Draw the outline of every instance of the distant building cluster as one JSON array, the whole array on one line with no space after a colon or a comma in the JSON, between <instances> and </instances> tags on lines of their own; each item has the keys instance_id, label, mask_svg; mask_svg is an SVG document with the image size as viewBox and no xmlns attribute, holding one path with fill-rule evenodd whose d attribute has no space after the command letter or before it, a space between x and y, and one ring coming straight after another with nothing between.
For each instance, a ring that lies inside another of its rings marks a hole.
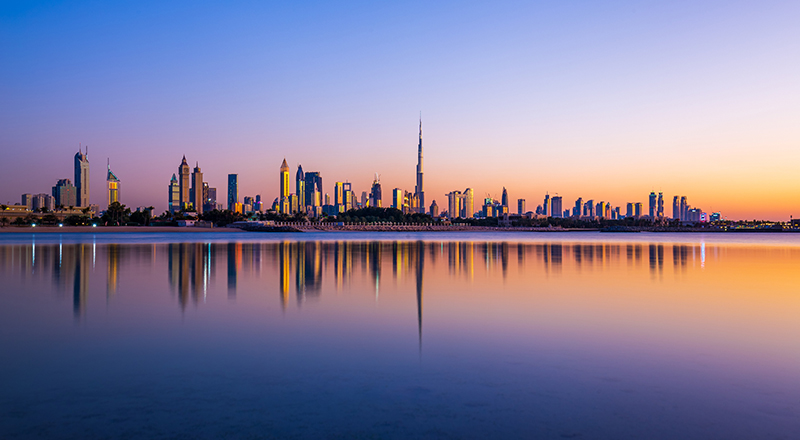
<instances>
[{"instance_id":1,"label":"distant building cluster","mask_svg":"<svg viewBox=\"0 0 800 440\"><path fill-rule=\"evenodd\" d=\"M88 146L85 152L81 146L74 156L74 179L65 178L57 180L50 193L41 193L37 194L27 193L21 195L21 203L10 208L18 212L51 212L64 214L81 213L88 208L87 213L95 215L101 212L100 206L90 203L90 166L88 156ZM109 161L106 178L105 201L102 209L106 210L111 203L120 202L121 180L112 172Z\"/></svg>"}]
</instances>

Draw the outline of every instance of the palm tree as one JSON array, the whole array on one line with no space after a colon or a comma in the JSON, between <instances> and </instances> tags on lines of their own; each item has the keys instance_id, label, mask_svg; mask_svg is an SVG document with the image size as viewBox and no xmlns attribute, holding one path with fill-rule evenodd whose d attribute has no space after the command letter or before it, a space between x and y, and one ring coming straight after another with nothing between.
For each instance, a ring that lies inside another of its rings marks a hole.
<instances>
[{"instance_id":1,"label":"palm tree","mask_svg":"<svg viewBox=\"0 0 800 440\"><path fill-rule=\"evenodd\" d=\"M10 222L8 218L7 217L3 217L1 218L0 219L0 227L6 227ZM5 209L4 207L3 209Z\"/></svg>"}]
</instances>

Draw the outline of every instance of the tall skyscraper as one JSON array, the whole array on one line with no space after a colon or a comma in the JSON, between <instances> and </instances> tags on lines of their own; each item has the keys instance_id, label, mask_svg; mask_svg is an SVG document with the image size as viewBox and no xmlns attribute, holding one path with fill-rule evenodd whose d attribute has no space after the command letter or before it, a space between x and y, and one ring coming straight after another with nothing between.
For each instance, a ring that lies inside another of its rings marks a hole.
<instances>
[{"instance_id":1,"label":"tall skyscraper","mask_svg":"<svg viewBox=\"0 0 800 440\"><path fill-rule=\"evenodd\" d=\"M321 206L323 202L322 197L323 193L321 176L319 172L308 172L304 173L305 181L305 205L314 207Z\"/></svg>"},{"instance_id":2,"label":"tall skyscraper","mask_svg":"<svg viewBox=\"0 0 800 440\"><path fill-rule=\"evenodd\" d=\"M203 189L203 175L198 162L196 165L191 176L191 180L192 184L190 194L191 203L192 203L195 210L198 214L202 214L204 206Z\"/></svg>"},{"instance_id":3,"label":"tall skyscraper","mask_svg":"<svg viewBox=\"0 0 800 440\"><path fill-rule=\"evenodd\" d=\"M423 155L422 132L421 114L420 117L419 133L418 156L418 163L416 169L416 183L414 197L416 200L417 212L421 213L425 212L425 206L423 183Z\"/></svg>"},{"instance_id":4,"label":"tall skyscraper","mask_svg":"<svg viewBox=\"0 0 800 440\"><path fill-rule=\"evenodd\" d=\"M459 218L461 211L461 203L463 199L461 191L453 191L447 194L448 200L448 218L452 219Z\"/></svg>"},{"instance_id":5,"label":"tall skyscraper","mask_svg":"<svg viewBox=\"0 0 800 440\"><path fill-rule=\"evenodd\" d=\"M560 218L563 214L562 201L562 196L554 196L551 200L551 216Z\"/></svg>"},{"instance_id":6,"label":"tall skyscraper","mask_svg":"<svg viewBox=\"0 0 800 440\"><path fill-rule=\"evenodd\" d=\"M595 217L595 214L594 209L595 205L593 199L592 199L585 201L584 208L584 216L591 218Z\"/></svg>"},{"instance_id":7,"label":"tall skyscraper","mask_svg":"<svg viewBox=\"0 0 800 440\"><path fill-rule=\"evenodd\" d=\"M113 203L117 202L118 204L120 201L120 181L117 177L112 171L110 167L110 160L107 165L107 203L106 208Z\"/></svg>"},{"instance_id":8,"label":"tall skyscraper","mask_svg":"<svg viewBox=\"0 0 800 440\"><path fill-rule=\"evenodd\" d=\"M463 194L463 198L461 216L464 218L469 218L473 217L474 213L474 192L472 188L467 188Z\"/></svg>"},{"instance_id":9,"label":"tall skyscraper","mask_svg":"<svg viewBox=\"0 0 800 440\"><path fill-rule=\"evenodd\" d=\"M290 191L290 177L288 165L284 157L284 159L280 167L280 171L279 196L278 196L280 212L284 214L291 214L290 209L289 197Z\"/></svg>"},{"instance_id":10,"label":"tall skyscraper","mask_svg":"<svg viewBox=\"0 0 800 440\"><path fill-rule=\"evenodd\" d=\"M174 213L180 211L180 187L177 178L175 174L172 175L169 186L169 212Z\"/></svg>"},{"instance_id":11,"label":"tall skyscraper","mask_svg":"<svg viewBox=\"0 0 800 440\"><path fill-rule=\"evenodd\" d=\"M634 216L633 212L633 203L630 202L626 204L626 217L630 217L629 218Z\"/></svg>"},{"instance_id":12,"label":"tall skyscraper","mask_svg":"<svg viewBox=\"0 0 800 440\"><path fill-rule=\"evenodd\" d=\"M572 215L576 218L580 218L583 212L583 202L582 198L579 197L575 202Z\"/></svg>"},{"instance_id":13,"label":"tall skyscraper","mask_svg":"<svg viewBox=\"0 0 800 440\"><path fill-rule=\"evenodd\" d=\"M232 211L236 211L237 206L239 198L238 195L238 174L228 174L228 195L227 200L228 210Z\"/></svg>"},{"instance_id":14,"label":"tall skyscraper","mask_svg":"<svg viewBox=\"0 0 800 440\"><path fill-rule=\"evenodd\" d=\"M375 179L372 185L369 197L369 206L381 208L382 206L382 195L381 186L380 182L379 177L376 172Z\"/></svg>"},{"instance_id":15,"label":"tall skyscraper","mask_svg":"<svg viewBox=\"0 0 800 440\"><path fill-rule=\"evenodd\" d=\"M643 204L640 202L636 202L634 205L634 217L638 219L642 216L643 208Z\"/></svg>"},{"instance_id":16,"label":"tall skyscraper","mask_svg":"<svg viewBox=\"0 0 800 440\"><path fill-rule=\"evenodd\" d=\"M526 200L524 199L518 199L518 213L520 216L525 215L526 211Z\"/></svg>"},{"instance_id":17,"label":"tall skyscraper","mask_svg":"<svg viewBox=\"0 0 800 440\"><path fill-rule=\"evenodd\" d=\"M549 193L548 195L547 193L544 199L542 207L543 207L543 215L546 216L550 216L551 212L550 199Z\"/></svg>"},{"instance_id":18,"label":"tall skyscraper","mask_svg":"<svg viewBox=\"0 0 800 440\"><path fill-rule=\"evenodd\" d=\"M343 195L345 207L345 212L353 208L354 195L352 191L352 184L346 181L343 185Z\"/></svg>"},{"instance_id":19,"label":"tall skyscraper","mask_svg":"<svg viewBox=\"0 0 800 440\"><path fill-rule=\"evenodd\" d=\"M431 203L430 210L429 212L431 216L435 218L439 216L439 208L435 200Z\"/></svg>"},{"instance_id":20,"label":"tall skyscraper","mask_svg":"<svg viewBox=\"0 0 800 440\"><path fill-rule=\"evenodd\" d=\"M687 200L686 196L682 196L680 199L680 212L681 220L684 221L687 219L688 207Z\"/></svg>"},{"instance_id":21,"label":"tall skyscraper","mask_svg":"<svg viewBox=\"0 0 800 440\"><path fill-rule=\"evenodd\" d=\"M654 191L651 191L650 195L649 196L649 215L652 220L656 217L656 213L657 197Z\"/></svg>"},{"instance_id":22,"label":"tall skyscraper","mask_svg":"<svg viewBox=\"0 0 800 440\"><path fill-rule=\"evenodd\" d=\"M56 207L60 206L66 208L78 206L77 203L77 189L69 179L60 179L52 189L52 196L54 197Z\"/></svg>"},{"instance_id":23,"label":"tall skyscraper","mask_svg":"<svg viewBox=\"0 0 800 440\"><path fill-rule=\"evenodd\" d=\"M663 193L659 191L657 201L657 214L658 218L663 218L664 216L664 208Z\"/></svg>"},{"instance_id":24,"label":"tall skyscraper","mask_svg":"<svg viewBox=\"0 0 800 440\"><path fill-rule=\"evenodd\" d=\"M90 189L89 180L89 173L88 146L84 155L79 148L79 152L74 156L74 176L76 191L76 206L83 207L88 207L90 203L89 202Z\"/></svg>"},{"instance_id":25,"label":"tall skyscraper","mask_svg":"<svg viewBox=\"0 0 800 440\"><path fill-rule=\"evenodd\" d=\"M501 199L501 203L504 208L505 208L505 212L507 213L509 204L508 199L508 195L507 190L504 186L503 189Z\"/></svg>"},{"instance_id":26,"label":"tall skyscraper","mask_svg":"<svg viewBox=\"0 0 800 440\"><path fill-rule=\"evenodd\" d=\"M400 210L404 209L403 208L404 191L399 188L395 188L392 193L392 202L391 207Z\"/></svg>"},{"instance_id":27,"label":"tall skyscraper","mask_svg":"<svg viewBox=\"0 0 800 440\"><path fill-rule=\"evenodd\" d=\"M190 194L190 168L184 155L181 163L178 168L178 179L180 190L180 201L179 203L180 209L188 209L188 205L191 203Z\"/></svg>"},{"instance_id":28,"label":"tall skyscraper","mask_svg":"<svg viewBox=\"0 0 800 440\"><path fill-rule=\"evenodd\" d=\"M342 213L346 211L345 201L344 196L344 182L335 182L334 189L334 204L335 208L338 213Z\"/></svg>"},{"instance_id":29,"label":"tall skyscraper","mask_svg":"<svg viewBox=\"0 0 800 440\"><path fill-rule=\"evenodd\" d=\"M681 216L680 217L680 212L679 197L674 195L673 199L672 218L675 219L680 220Z\"/></svg>"},{"instance_id":30,"label":"tall skyscraper","mask_svg":"<svg viewBox=\"0 0 800 440\"><path fill-rule=\"evenodd\" d=\"M296 194L298 198L298 208L300 211L305 212L305 207L307 204L305 185L305 175L301 165L298 165L298 169L296 175Z\"/></svg>"}]
</instances>

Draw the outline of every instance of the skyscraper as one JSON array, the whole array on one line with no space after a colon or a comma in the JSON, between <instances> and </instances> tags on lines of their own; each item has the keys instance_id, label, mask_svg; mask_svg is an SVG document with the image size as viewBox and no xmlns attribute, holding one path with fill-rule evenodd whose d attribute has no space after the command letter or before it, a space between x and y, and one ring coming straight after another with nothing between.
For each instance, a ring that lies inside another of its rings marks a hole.
<instances>
[{"instance_id":1,"label":"skyscraper","mask_svg":"<svg viewBox=\"0 0 800 440\"><path fill-rule=\"evenodd\" d=\"M304 173L305 181L305 202L306 206L311 206L313 207L322 206L322 197L323 193L321 176L319 172L308 172Z\"/></svg>"},{"instance_id":2,"label":"skyscraper","mask_svg":"<svg viewBox=\"0 0 800 440\"><path fill-rule=\"evenodd\" d=\"M204 206L203 189L203 175L198 162L196 165L191 176L191 180L192 184L190 198L195 210L198 214L202 214Z\"/></svg>"},{"instance_id":3,"label":"skyscraper","mask_svg":"<svg viewBox=\"0 0 800 440\"><path fill-rule=\"evenodd\" d=\"M290 205L288 199L290 192L290 181L289 168L285 158L284 159L280 167L280 172L279 197L278 195L280 212L284 214L290 214Z\"/></svg>"},{"instance_id":4,"label":"skyscraper","mask_svg":"<svg viewBox=\"0 0 800 440\"><path fill-rule=\"evenodd\" d=\"M416 169L416 183L414 197L416 200L417 212L421 213L425 213L425 205L423 185L423 155L422 132L421 114L420 117L419 133L418 156L418 163Z\"/></svg>"},{"instance_id":5,"label":"skyscraper","mask_svg":"<svg viewBox=\"0 0 800 440\"><path fill-rule=\"evenodd\" d=\"M634 216L633 212L633 203L630 202L626 204L626 217L628 217L630 218Z\"/></svg>"},{"instance_id":6,"label":"skyscraper","mask_svg":"<svg viewBox=\"0 0 800 440\"><path fill-rule=\"evenodd\" d=\"M334 189L334 205L337 213L342 213L346 211L344 195L344 182L335 182Z\"/></svg>"},{"instance_id":7,"label":"skyscraper","mask_svg":"<svg viewBox=\"0 0 800 440\"><path fill-rule=\"evenodd\" d=\"M169 212L174 213L180 211L180 187L177 178L175 174L172 175L169 186Z\"/></svg>"},{"instance_id":8,"label":"skyscraper","mask_svg":"<svg viewBox=\"0 0 800 440\"><path fill-rule=\"evenodd\" d=\"M673 199L673 205L672 212L673 210L672 218L675 219L680 220L681 217L680 214L679 196L674 196Z\"/></svg>"},{"instance_id":9,"label":"skyscraper","mask_svg":"<svg viewBox=\"0 0 800 440\"><path fill-rule=\"evenodd\" d=\"M572 216L576 218L580 218L582 214L583 208L583 202L582 198L578 197L580 198L576 199L575 204L573 208Z\"/></svg>"},{"instance_id":10,"label":"skyscraper","mask_svg":"<svg viewBox=\"0 0 800 440\"><path fill-rule=\"evenodd\" d=\"M72 185L71 179L60 179L52 189L52 195L55 199L55 206L70 207L78 206L76 195L77 191L76 187Z\"/></svg>"},{"instance_id":11,"label":"skyscraper","mask_svg":"<svg viewBox=\"0 0 800 440\"><path fill-rule=\"evenodd\" d=\"M305 207L307 203L305 187L305 175L301 165L298 165L298 169L296 175L296 194L298 198L298 208L300 211L305 212Z\"/></svg>"},{"instance_id":12,"label":"skyscraper","mask_svg":"<svg viewBox=\"0 0 800 440\"><path fill-rule=\"evenodd\" d=\"M474 192L472 188L467 188L463 194L462 210L461 215L464 218L469 218L473 217L474 213Z\"/></svg>"},{"instance_id":13,"label":"skyscraper","mask_svg":"<svg viewBox=\"0 0 800 440\"><path fill-rule=\"evenodd\" d=\"M376 172L374 183L372 185L369 197L369 205L372 207L378 207L378 208L382 207L382 195L381 186L380 182L379 177Z\"/></svg>"},{"instance_id":14,"label":"skyscraper","mask_svg":"<svg viewBox=\"0 0 800 440\"><path fill-rule=\"evenodd\" d=\"M551 200L551 217L562 217L563 213L562 204L562 196L554 196Z\"/></svg>"},{"instance_id":15,"label":"skyscraper","mask_svg":"<svg viewBox=\"0 0 800 440\"><path fill-rule=\"evenodd\" d=\"M343 185L343 195L345 207L345 212L353 208L354 195L352 191L352 184L346 181Z\"/></svg>"},{"instance_id":16,"label":"skyscraper","mask_svg":"<svg viewBox=\"0 0 800 440\"><path fill-rule=\"evenodd\" d=\"M395 188L392 193L392 202L391 207L400 210L404 209L403 208L404 191L399 188Z\"/></svg>"},{"instance_id":17,"label":"skyscraper","mask_svg":"<svg viewBox=\"0 0 800 440\"><path fill-rule=\"evenodd\" d=\"M524 199L518 199L518 213L520 216L525 215L526 211L526 200Z\"/></svg>"},{"instance_id":18,"label":"skyscraper","mask_svg":"<svg viewBox=\"0 0 800 440\"><path fill-rule=\"evenodd\" d=\"M111 170L109 161L107 165L107 207L113 203L117 202L118 204L120 201L120 181Z\"/></svg>"},{"instance_id":19,"label":"skyscraper","mask_svg":"<svg viewBox=\"0 0 800 440\"><path fill-rule=\"evenodd\" d=\"M228 205L228 210L232 211L236 211L237 206L239 198L238 197L238 174L228 174L228 195L227 199Z\"/></svg>"},{"instance_id":20,"label":"skyscraper","mask_svg":"<svg viewBox=\"0 0 800 440\"><path fill-rule=\"evenodd\" d=\"M84 155L79 148L79 152L74 157L74 176L76 192L76 206L85 207L89 207L89 173L88 146Z\"/></svg>"},{"instance_id":21,"label":"skyscraper","mask_svg":"<svg viewBox=\"0 0 800 440\"><path fill-rule=\"evenodd\" d=\"M501 199L501 203L504 209L504 213L508 213L508 206L509 206L507 189L504 186L503 189Z\"/></svg>"},{"instance_id":22,"label":"skyscraper","mask_svg":"<svg viewBox=\"0 0 800 440\"><path fill-rule=\"evenodd\" d=\"M687 219L688 209L687 199L685 195L680 198L680 217L683 222Z\"/></svg>"},{"instance_id":23,"label":"skyscraper","mask_svg":"<svg viewBox=\"0 0 800 440\"><path fill-rule=\"evenodd\" d=\"M431 205L430 208L430 215L435 218L439 216L439 208L435 200L433 200Z\"/></svg>"},{"instance_id":24,"label":"skyscraper","mask_svg":"<svg viewBox=\"0 0 800 440\"><path fill-rule=\"evenodd\" d=\"M664 216L664 208L663 193L659 191L657 201L657 214L658 218L663 218Z\"/></svg>"},{"instance_id":25,"label":"skyscraper","mask_svg":"<svg viewBox=\"0 0 800 440\"><path fill-rule=\"evenodd\" d=\"M550 197L547 193L544 199L542 207L543 207L543 213L541 213L545 216L550 216L551 211L550 204Z\"/></svg>"},{"instance_id":26,"label":"skyscraper","mask_svg":"<svg viewBox=\"0 0 800 440\"><path fill-rule=\"evenodd\" d=\"M654 191L651 191L650 195L649 196L649 215L651 219L654 219L656 215L656 203L657 197Z\"/></svg>"},{"instance_id":27,"label":"skyscraper","mask_svg":"<svg viewBox=\"0 0 800 440\"><path fill-rule=\"evenodd\" d=\"M190 168L184 155L181 163L178 168L178 179L180 190L180 199L179 203L180 209L187 209L189 204L191 203L190 194Z\"/></svg>"},{"instance_id":28,"label":"skyscraper","mask_svg":"<svg viewBox=\"0 0 800 440\"><path fill-rule=\"evenodd\" d=\"M453 191L447 194L448 200L448 218L452 219L459 218L461 211L461 203L463 199L460 191Z\"/></svg>"}]
</instances>

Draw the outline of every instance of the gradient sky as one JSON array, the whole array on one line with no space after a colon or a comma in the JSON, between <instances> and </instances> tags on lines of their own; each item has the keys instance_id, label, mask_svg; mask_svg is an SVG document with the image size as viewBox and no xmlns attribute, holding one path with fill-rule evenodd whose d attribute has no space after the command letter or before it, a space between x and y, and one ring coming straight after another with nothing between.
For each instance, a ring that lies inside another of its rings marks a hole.
<instances>
[{"instance_id":1,"label":"gradient sky","mask_svg":"<svg viewBox=\"0 0 800 440\"><path fill-rule=\"evenodd\" d=\"M478 200L508 188L510 199L526 198L529 210L540 204L545 191L564 196L565 208L578 198L610 201L615 206L645 201L650 190L665 192L668 216L673 195L687 195L690 204L735 219L800 217L800 80L800 3L796 2L354 2L54 2L4 1L0 7L0 202L19 203L21 193L49 192L58 178L72 178L72 158L80 142L90 147L92 202L104 205L106 158L122 182L122 202L129 206L154 205L160 212L167 208L167 184L184 154L193 166L196 160L223 203L227 173L239 173L240 196L261 194L269 202L277 195L279 166L285 156L293 171L300 162L306 171L321 171L328 193L335 181L350 180L358 194L369 187L375 172L380 173L386 205L395 186L413 191L419 111L423 113L425 155L426 199L446 206L445 192L473 187Z\"/></svg>"}]
</instances>

